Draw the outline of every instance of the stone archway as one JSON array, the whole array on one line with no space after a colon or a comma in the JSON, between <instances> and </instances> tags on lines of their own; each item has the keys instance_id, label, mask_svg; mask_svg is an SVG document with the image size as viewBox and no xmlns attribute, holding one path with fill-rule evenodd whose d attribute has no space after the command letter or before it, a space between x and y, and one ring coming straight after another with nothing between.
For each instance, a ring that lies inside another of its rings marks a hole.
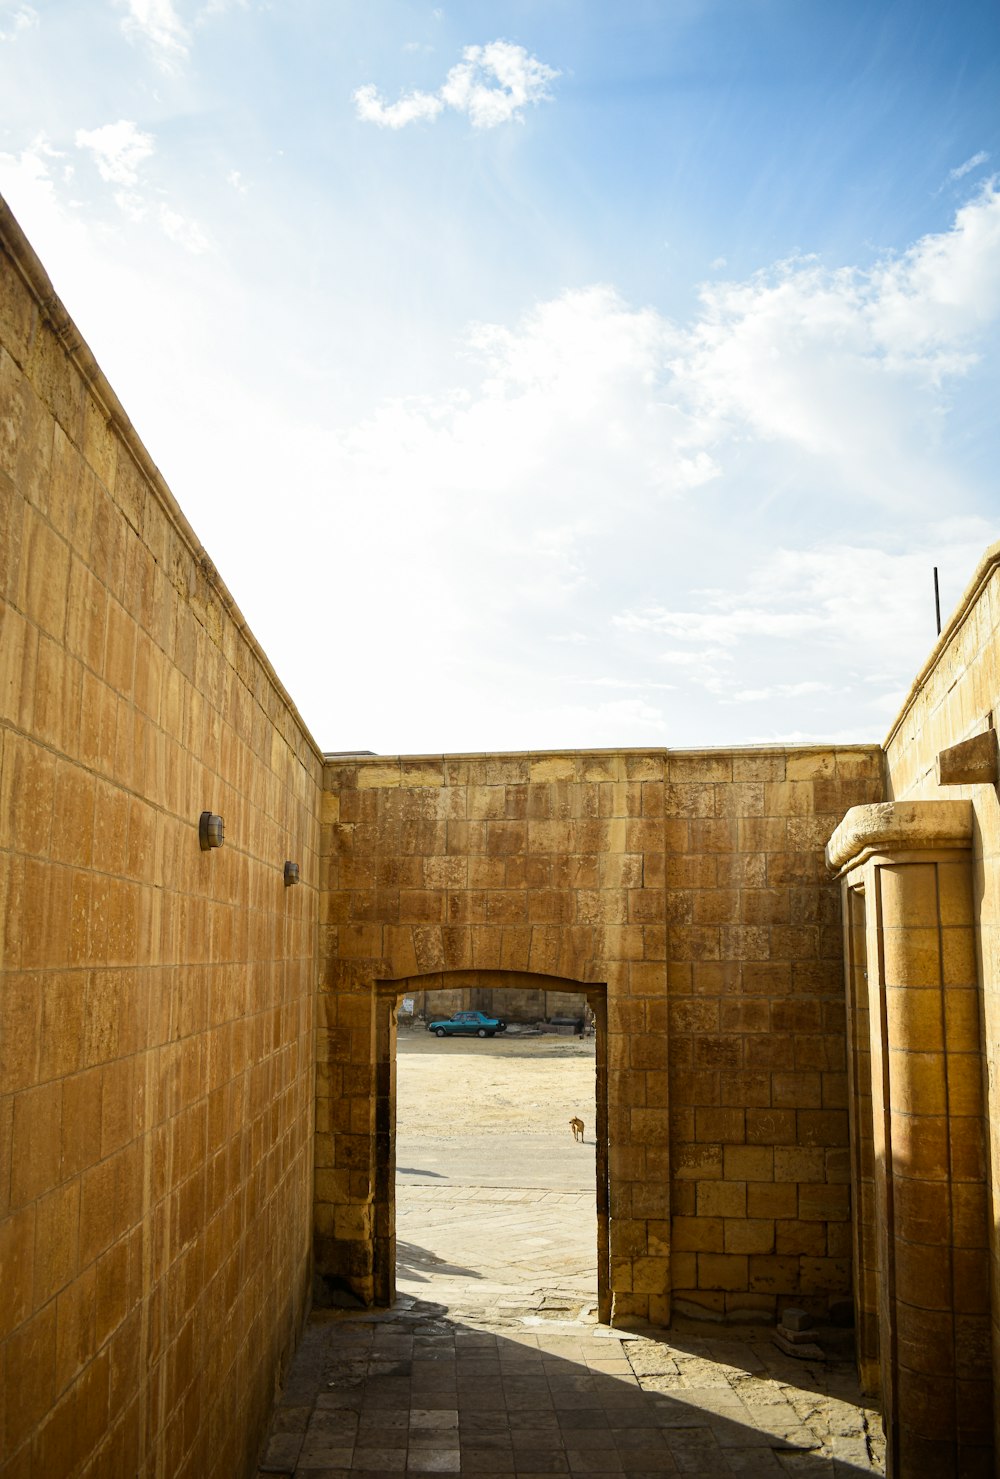
<instances>
[{"instance_id":1,"label":"stone archway","mask_svg":"<svg viewBox=\"0 0 1000 1479\"><path fill-rule=\"evenodd\" d=\"M396 1252L395 1193L396 1155L396 1009L402 997L412 990L431 991L467 987L501 990L525 979L524 973L491 970L434 973L376 982L375 1062L376 1066L373 1287L375 1303L389 1307L395 1300ZM610 1211L611 1201L608 1114L607 985L532 973L529 978L534 986L547 991L584 992L595 1018L596 1036L595 1079L596 1133L595 1177L598 1317L602 1322L610 1323L612 1311L610 1244Z\"/></svg>"}]
</instances>

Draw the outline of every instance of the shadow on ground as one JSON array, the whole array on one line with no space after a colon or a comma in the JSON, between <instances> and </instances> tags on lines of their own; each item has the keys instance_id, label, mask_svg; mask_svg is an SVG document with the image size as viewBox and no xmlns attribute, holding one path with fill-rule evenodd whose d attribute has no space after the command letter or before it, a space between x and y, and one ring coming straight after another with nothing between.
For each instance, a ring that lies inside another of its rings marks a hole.
<instances>
[{"instance_id":1,"label":"shadow on ground","mask_svg":"<svg viewBox=\"0 0 1000 1479\"><path fill-rule=\"evenodd\" d=\"M614 1476L635 1479L671 1473L713 1479L735 1474L837 1479L882 1473L877 1418L859 1401L853 1369L844 1363L820 1367L792 1361L773 1347L768 1330L631 1334L580 1323L528 1329L513 1322L504 1329L446 1311L440 1305L413 1299L388 1312L347 1315L322 1312L311 1319L276 1411L261 1473L307 1479L381 1479L410 1474L494 1475L494 1479L525 1479L554 1474Z\"/></svg>"},{"instance_id":2,"label":"shadow on ground","mask_svg":"<svg viewBox=\"0 0 1000 1479\"><path fill-rule=\"evenodd\" d=\"M454 1263L450 1263L429 1250L417 1245L397 1240L396 1248L397 1262L397 1276L404 1279L416 1281L428 1280L437 1275L445 1274L455 1277L462 1277L474 1281L482 1279L483 1275L476 1270Z\"/></svg>"}]
</instances>

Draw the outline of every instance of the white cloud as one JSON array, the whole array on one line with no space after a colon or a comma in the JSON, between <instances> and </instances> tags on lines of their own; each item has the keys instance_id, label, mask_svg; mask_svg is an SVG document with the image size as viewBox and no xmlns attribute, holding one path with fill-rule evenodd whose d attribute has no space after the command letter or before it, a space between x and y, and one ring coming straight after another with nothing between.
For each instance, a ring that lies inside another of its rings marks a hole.
<instances>
[{"instance_id":1,"label":"white cloud","mask_svg":"<svg viewBox=\"0 0 1000 1479\"><path fill-rule=\"evenodd\" d=\"M891 718L901 698L900 675L914 673L934 641L933 565L968 576L995 531L986 521L970 517L931 525L902 549L898 533L855 543L829 543L808 549L778 548L727 589L703 592L703 609L676 611L654 605L614 617L613 625L633 640L629 649L633 662L644 657L677 665L692 681L724 704L789 703L810 695L852 693L851 708L882 721ZM674 644L715 642L714 648L656 650L664 637ZM865 683L879 691L865 698L857 690ZM748 675L765 678L758 684L745 684ZM944 604L957 600L959 589L953 589Z\"/></svg>"},{"instance_id":2,"label":"white cloud","mask_svg":"<svg viewBox=\"0 0 1000 1479\"><path fill-rule=\"evenodd\" d=\"M149 47L162 70L170 71L187 58L189 47L189 33L170 0L123 0L128 12L122 22L122 30L129 39L137 39Z\"/></svg>"},{"instance_id":3,"label":"white cloud","mask_svg":"<svg viewBox=\"0 0 1000 1479\"><path fill-rule=\"evenodd\" d=\"M672 366L681 403L705 422L706 440L737 434L807 453L825 483L897 505L941 493L941 473L929 443L944 381L965 374L975 361L978 335L1000 315L1000 193L990 186L959 211L950 230L922 238L907 253L878 261L871 267L829 269L809 258L781 264L746 281L711 284L702 289L700 315L682 337Z\"/></svg>"},{"instance_id":4,"label":"white cloud","mask_svg":"<svg viewBox=\"0 0 1000 1479\"><path fill-rule=\"evenodd\" d=\"M444 102L457 111L468 113L474 128L488 128L520 117L525 107L552 98L547 86L560 74L528 53L523 47L501 40L496 40L484 46L465 47L462 62L451 69L441 92Z\"/></svg>"},{"instance_id":5,"label":"white cloud","mask_svg":"<svg viewBox=\"0 0 1000 1479\"><path fill-rule=\"evenodd\" d=\"M184 208L137 183L111 186L138 222L116 224L129 252L115 254L114 230L87 231L87 206L55 207L63 162L42 138L16 160L0 160L0 179L26 224L72 311L87 295L116 384L132 356L129 407L193 518L270 656L325 744L360 742L375 748L517 748L548 744L749 742L802 732L877 740L934 638L931 566L941 565L946 609L995 531L983 522L932 528L928 509L975 507L954 458L937 460L928 449L972 354L990 352L990 290L996 255L994 195L983 194L958 213L952 228L872 267L832 271L802 261L718 290L720 297L680 324L601 285L548 298L511 322L472 325L450 392L397 399L340 429L251 389L193 307L206 282L225 291L226 267ZM345 650L341 690L356 695L347 718L315 688L316 654L301 631L323 626L309 591L323 589L330 620L365 611L365 640ZM294 638L282 628L276 591L262 592L259 576L262 537L276 570L293 569L303 618ZM880 503L856 497L854 437L880 448ZM130 310L156 273L174 292L135 327ZM203 256L172 277L166 231ZM789 405L754 397L755 376L783 390ZM294 506L275 516L274 487L295 488ZM147 344L167 340L175 349L151 366ZM959 265L974 286L955 281L951 307L942 291ZM232 487L240 487L241 519L232 523ZM828 395L800 393L799 376ZM897 490L914 501L897 517ZM114 282L124 263L131 294ZM197 411L211 397L211 426Z\"/></svg>"},{"instance_id":6,"label":"white cloud","mask_svg":"<svg viewBox=\"0 0 1000 1479\"><path fill-rule=\"evenodd\" d=\"M14 40L26 31L37 27L39 23L39 12L24 0L0 0L0 44Z\"/></svg>"},{"instance_id":7,"label":"white cloud","mask_svg":"<svg viewBox=\"0 0 1000 1479\"><path fill-rule=\"evenodd\" d=\"M101 178L108 182L129 186L135 185L139 178L139 166L154 153L155 146L153 136L139 129L135 123L126 119L91 130L76 130L75 143L78 148L89 150L93 155Z\"/></svg>"},{"instance_id":8,"label":"white cloud","mask_svg":"<svg viewBox=\"0 0 1000 1479\"><path fill-rule=\"evenodd\" d=\"M732 703L755 703L779 699L797 698L832 691L832 684L809 680L793 683L774 683L761 688L735 690L727 695L726 701Z\"/></svg>"},{"instance_id":9,"label":"white cloud","mask_svg":"<svg viewBox=\"0 0 1000 1479\"><path fill-rule=\"evenodd\" d=\"M676 691L677 684L647 681L643 679L633 680L614 677L575 677L568 681L582 686L633 691L637 690L654 692L661 691Z\"/></svg>"},{"instance_id":10,"label":"white cloud","mask_svg":"<svg viewBox=\"0 0 1000 1479\"><path fill-rule=\"evenodd\" d=\"M614 618L615 624L629 631L649 631L681 641L713 642L731 646L747 638L796 638L804 631L822 626L822 618L807 612L784 612L755 609L729 609L727 600L725 610L712 612L673 611L654 606L638 612L628 611Z\"/></svg>"},{"instance_id":11,"label":"white cloud","mask_svg":"<svg viewBox=\"0 0 1000 1479\"><path fill-rule=\"evenodd\" d=\"M391 104L384 102L373 83L360 87L353 93L357 115L362 120L395 130L421 120L433 120L447 107L467 115L474 128L491 128L513 120L521 121L526 106L551 99L549 84L560 74L518 45L499 39L484 45L467 46L463 52L463 60L451 68L441 89L435 94L414 90Z\"/></svg>"},{"instance_id":12,"label":"white cloud","mask_svg":"<svg viewBox=\"0 0 1000 1479\"><path fill-rule=\"evenodd\" d=\"M118 187L111 194L118 211L132 226L153 225L163 236L192 255L208 253L213 243L198 223L142 185L139 168L154 152L154 139L126 120L90 131L78 130L75 136L76 147L90 151L102 179ZM69 182L73 173L71 166L56 164L66 157L54 148L44 133L39 135L18 156L0 153L0 186L19 212L38 220L43 230L55 232L60 239L85 228L87 208L84 201L75 200L69 211L62 205L57 185L60 178Z\"/></svg>"},{"instance_id":13,"label":"white cloud","mask_svg":"<svg viewBox=\"0 0 1000 1479\"><path fill-rule=\"evenodd\" d=\"M988 161L990 156L986 151L980 150L960 165L948 172L948 182L956 182Z\"/></svg>"},{"instance_id":14,"label":"white cloud","mask_svg":"<svg viewBox=\"0 0 1000 1479\"><path fill-rule=\"evenodd\" d=\"M226 176L227 182L237 193L243 195L247 194L249 188L242 176L240 171L232 170Z\"/></svg>"},{"instance_id":15,"label":"white cloud","mask_svg":"<svg viewBox=\"0 0 1000 1479\"><path fill-rule=\"evenodd\" d=\"M194 221L184 216L164 203L160 203L156 214L161 228L167 237L192 255L200 255L209 249L209 240L198 224Z\"/></svg>"},{"instance_id":16,"label":"white cloud","mask_svg":"<svg viewBox=\"0 0 1000 1479\"><path fill-rule=\"evenodd\" d=\"M392 104L386 104L380 98L374 84L367 84L357 89L353 95L358 119L392 129L399 129L417 121L434 119L443 111L444 105L438 96L419 91L411 92Z\"/></svg>"}]
</instances>

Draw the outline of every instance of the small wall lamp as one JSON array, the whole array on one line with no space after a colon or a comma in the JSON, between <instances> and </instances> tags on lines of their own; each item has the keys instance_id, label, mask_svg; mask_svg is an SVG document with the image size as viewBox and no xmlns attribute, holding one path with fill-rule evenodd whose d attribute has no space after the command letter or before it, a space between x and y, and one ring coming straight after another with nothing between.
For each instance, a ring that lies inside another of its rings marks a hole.
<instances>
[{"instance_id":1,"label":"small wall lamp","mask_svg":"<svg viewBox=\"0 0 1000 1479\"><path fill-rule=\"evenodd\" d=\"M295 862L285 860L283 874L284 883L286 887L296 885L300 882L299 869L299 865Z\"/></svg>"},{"instance_id":2,"label":"small wall lamp","mask_svg":"<svg viewBox=\"0 0 1000 1479\"><path fill-rule=\"evenodd\" d=\"M224 841L224 822L221 816L207 810L202 812L199 821L199 838L201 850L205 851L221 847Z\"/></svg>"}]
</instances>

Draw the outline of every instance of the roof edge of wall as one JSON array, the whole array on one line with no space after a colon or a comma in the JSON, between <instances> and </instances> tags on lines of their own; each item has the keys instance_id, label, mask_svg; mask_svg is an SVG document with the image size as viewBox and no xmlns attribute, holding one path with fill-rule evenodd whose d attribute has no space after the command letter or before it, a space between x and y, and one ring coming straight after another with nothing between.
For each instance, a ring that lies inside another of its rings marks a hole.
<instances>
[{"instance_id":1,"label":"roof edge of wall","mask_svg":"<svg viewBox=\"0 0 1000 1479\"><path fill-rule=\"evenodd\" d=\"M887 750L957 632L964 623L995 570L1000 566L1000 539L987 547L958 604L946 622L927 659L915 678L903 703L883 742L883 749Z\"/></svg>"},{"instance_id":2,"label":"roof edge of wall","mask_svg":"<svg viewBox=\"0 0 1000 1479\"><path fill-rule=\"evenodd\" d=\"M133 426L123 406L55 289L44 267L4 198L0 193L0 241L64 351L82 377L149 484L164 513L176 529L207 580L262 667L275 692L289 712L318 760L323 763L323 753L232 595Z\"/></svg>"},{"instance_id":3,"label":"roof edge of wall","mask_svg":"<svg viewBox=\"0 0 1000 1479\"><path fill-rule=\"evenodd\" d=\"M482 760L492 758L516 759L546 757L611 756L615 755L668 757L778 754L869 753L882 750L880 743L874 740L869 742L840 742L776 743L752 745L719 745L668 747L662 746L584 746L573 748L544 748L513 750L471 751L394 752L379 753L368 751L324 752L323 761L329 765L383 765L397 761L416 762L430 762L444 760Z\"/></svg>"}]
</instances>

